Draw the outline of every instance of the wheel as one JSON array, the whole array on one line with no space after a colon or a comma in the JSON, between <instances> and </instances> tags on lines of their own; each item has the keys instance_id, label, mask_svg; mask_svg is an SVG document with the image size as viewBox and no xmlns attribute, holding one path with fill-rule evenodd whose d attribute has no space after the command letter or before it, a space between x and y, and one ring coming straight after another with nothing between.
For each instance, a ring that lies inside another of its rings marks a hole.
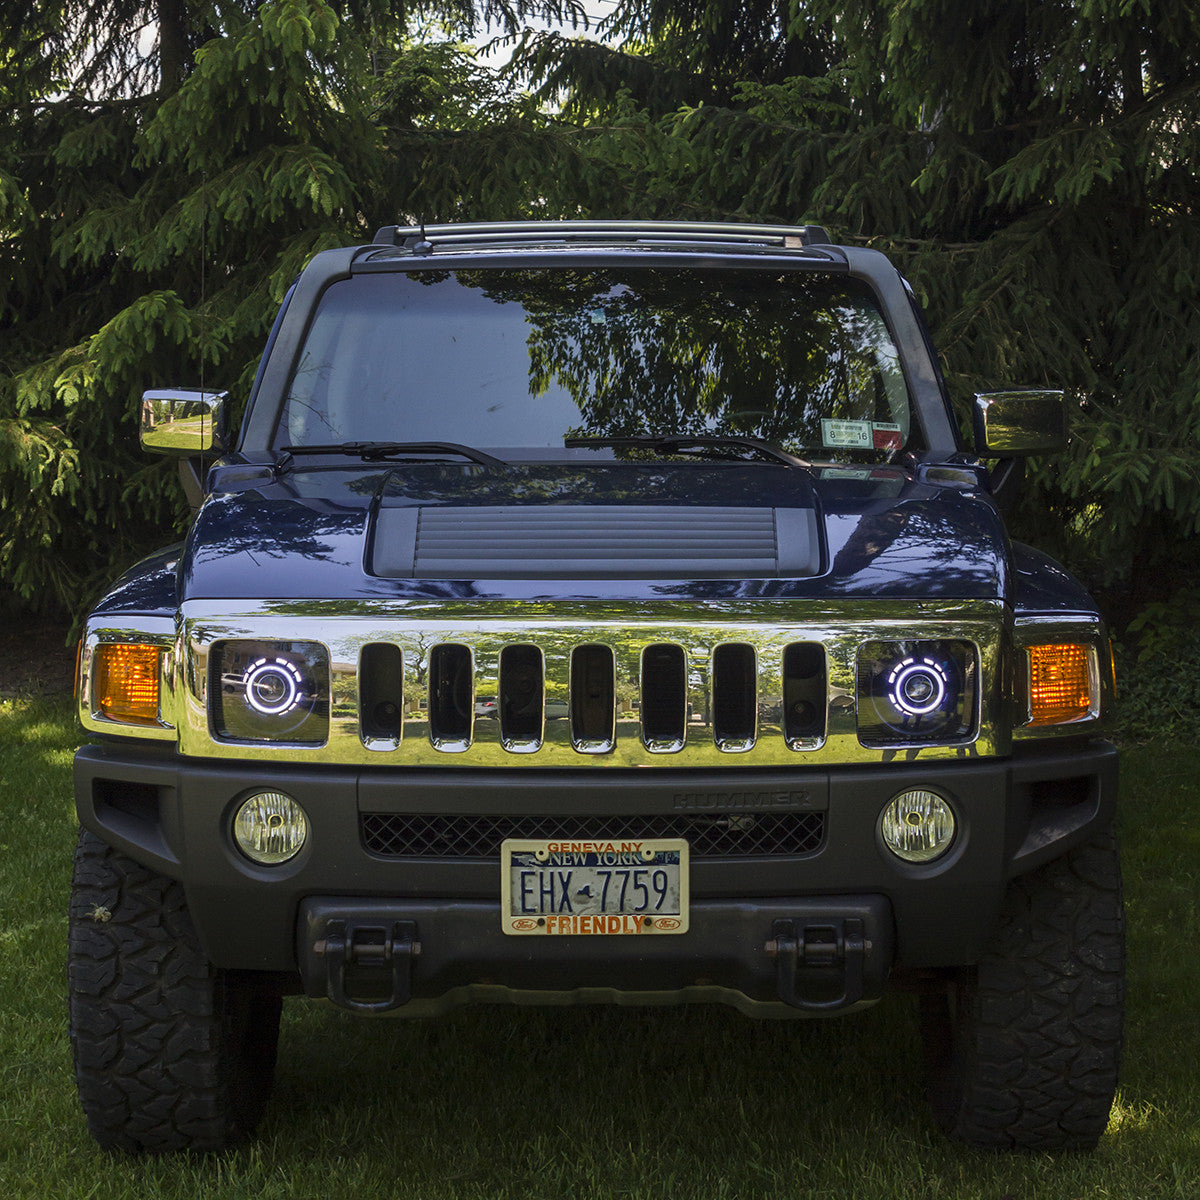
<instances>
[{"instance_id":1,"label":"wheel","mask_svg":"<svg viewBox=\"0 0 1200 1200\"><path fill-rule=\"evenodd\" d=\"M1111 832L1010 883L992 942L977 965L961 972L947 989L922 996L921 1023L935 1117L950 1136L981 1147L1039 1150L1092 1149L1106 1128L1119 1070L1124 992L1124 926L1118 848Z\"/></svg>"},{"instance_id":2,"label":"wheel","mask_svg":"<svg viewBox=\"0 0 1200 1200\"><path fill-rule=\"evenodd\" d=\"M282 993L276 981L213 968L200 948L179 883L144 868L84 830L79 834L70 907L68 978L71 1041L79 1096L92 1135L103 1148L134 1152L207 1151L228 1147L252 1132L263 1115L274 1071Z\"/></svg>"}]
</instances>

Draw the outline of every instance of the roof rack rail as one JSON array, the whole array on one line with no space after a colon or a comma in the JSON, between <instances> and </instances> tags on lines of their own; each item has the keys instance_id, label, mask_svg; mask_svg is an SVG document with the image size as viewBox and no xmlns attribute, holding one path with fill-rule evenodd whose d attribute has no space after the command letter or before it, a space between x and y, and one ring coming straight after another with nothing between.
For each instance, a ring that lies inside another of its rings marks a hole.
<instances>
[{"instance_id":1,"label":"roof rack rail","mask_svg":"<svg viewBox=\"0 0 1200 1200\"><path fill-rule=\"evenodd\" d=\"M419 244L447 244L546 241L624 241L641 238L662 242L701 242L756 243L794 249L830 244L830 237L823 227L816 225L791 226L743 223L588 220L496 222L404 226L396 225L383 226L375 234L373 244L414 248Z\"/></svg>"}]
</instances>

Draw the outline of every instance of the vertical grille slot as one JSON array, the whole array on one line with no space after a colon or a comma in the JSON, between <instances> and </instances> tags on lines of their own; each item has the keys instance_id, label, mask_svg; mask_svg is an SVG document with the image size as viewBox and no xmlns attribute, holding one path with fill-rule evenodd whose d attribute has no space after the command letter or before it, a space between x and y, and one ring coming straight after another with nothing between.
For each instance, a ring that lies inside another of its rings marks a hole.
<instances>
[{"instance_id":1,"label":"vertical grille slot","mask_svg":"<svg viewBox=\"0 0 1200 1200\"><path fill-rule=\"evenodd\" d=\"M818 749L825 739L828 688L826 659L823 647L816 643L794 643L785 647L783 660L784 733L789 747L795 750Z\"/></svg>"},{"instance_id":2,"label":"vertical grille slot","mask_svg":"<svg viewBox=\"0 0 1200 1200\"><path fill-rule=\"evenodd\" d=\"M713 701L712 705L714 738L719 749L730 752L746 751L753 747L756 737L756 655L752 645L738 643L726 643L716 647L713 657L712 681Z\"/></svg>"},{"instance_id":3,"label":"vertical grille slot","mask_svg":"<svg viewBox=\"0 0 1200 1200\"><path fill-rule=\"evenodd\" d=\"M358 698L361 741L369 750L395 750L400 744L403 720L403 655L399 646L383 643L371 643L361 648L358 676Z\"/></svg>"},{"instance_id":4,"label":"vertical grille slot","mask_svg":"<svg viewBox=\"0 0 1200 1200\"><path fill-rule=\"evenodd\" d=\"M499 708L501 739L505 749L514 752L532 752L540 748L543 736L544 688L544 668L542 652L536 645L515 644L503 647L500 657L499 688Z\"/></svg>"},{"instance_id":5,"label":"vertical grille slot","mask_svg":"<svg viewBox=\"0 0 1200 1200\"><path fill-rule=\"evenodd\" d=\"M655 644L647 647L642 651L640 701L643 743L648 751L661 753L676 752L682 749L685 743L687 714L686 671L686 657L682 646L670 644Z\"/></svg>"},{"instance_id":6,"label":"vertical grille slot","mask_svg":"<svg viewBox=\"0 0 1200 1200\"><path fill-rule=\"evenodd\" d=\"M470 648L462 644L444 643L431 647L429 671L429 737L434 749L450 752L463 751L470 747L473 715L473 662Z\"/></svg>"},{"instance_id":7,"label":"vertical grille slot","mask_svg":"<svg viewBox=\"0 0 1200 1200\"><path fill-rule=\"evenodd\" d=\"M603 753L611 751L615 744L615 666L613 651L607 646L591 644L578 647L572 652L570 674L570 711L572 740L576 750L582 753Z\"/></svg>"}]
</instances>

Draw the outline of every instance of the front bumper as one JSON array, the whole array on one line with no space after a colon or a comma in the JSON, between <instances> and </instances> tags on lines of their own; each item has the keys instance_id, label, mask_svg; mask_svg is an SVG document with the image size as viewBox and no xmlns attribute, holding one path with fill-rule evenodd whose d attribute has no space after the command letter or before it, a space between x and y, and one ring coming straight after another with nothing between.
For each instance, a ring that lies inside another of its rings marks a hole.
<instances>
[{"instance_id":1,"label":"front bumper","mask_svg":"<svg viewBox=\"0 0 1200 1200\"><path fill-rule=\"evenodd\" d=\"M1117 767L1113 746L1096 740L1001 759L971 759L814 770L654 771L389 770L192 760L117 743L86 746L76 756L75 779L79 820L102 839L145 865L182 882L201 944L218 967L301 974L309 991L328 992L329 967L312 952L330 918L414 924L421 952L411 963L410 992L416 999L475 998L488 988L579 995L589 991L683 996L723 990L766 1003L780 991L778 955L769 951L781 920L796 928L863 919L871 945L863 998L871 999L895 965L922 970L975 962L988 939L1008 880L1062 854L1111 821L1116 799ZM673 937L513 938L500 933L499 862L436 857L389 859L364 848L361 813L528 814L582 818L613 814L649 817L682 810L799 811L824 813L824 841L809 854L692 858L692 929ZM943 859L921 867L904 864L883 847L877 833L880 812L899 790L932 787L949 799L960 821L957 839ZM298 857L280 868L262 868L243 858L231 839L232 814L242 798L259 789L286 790L305 808L310 838ZM837 995L837 980L815 987L816 999Z\"/></svg>"},{"instance_id":2,"label":"front bumper","mask_svg":"<svg viewBox=\"0 0 1200 1200\"><path fill-rule=\"evenodd\" d=\"M593 936L512 939L500 933L496 906L487 902L387 900L311 897L302 902L297 932L297 955L306 992L364 1013L404 1010L422 1015L473 1001L564 1003L608 1002L665 1003L692 1000L728 1002L753 1015L821 1015L868 1005L880 998L893 957L891 912L884 896L779 897L740 901L708 900L691 904L693 929L685 935L655 938L651 949L644 938Z\"/></svg>"}]
</instances>

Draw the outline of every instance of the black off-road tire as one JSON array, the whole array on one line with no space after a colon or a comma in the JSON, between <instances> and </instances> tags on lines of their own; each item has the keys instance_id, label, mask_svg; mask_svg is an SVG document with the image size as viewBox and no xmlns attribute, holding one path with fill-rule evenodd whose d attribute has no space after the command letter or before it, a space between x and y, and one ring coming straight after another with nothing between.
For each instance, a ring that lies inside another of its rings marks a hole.
<instances>
[{"instance_id":1,"label":"black off-road tire","mask_svg":"<svg viewBox=\"0 0 1200 1200\"><path fill-rule=\"evenodd\" d=\"M1106 1127L1117 1082L1121 1051L1124 991L1124 924L1118 849L1114 835L1105 834L1010 884L995 935L978 966L962 971L951 987L922 997L922 1033L931 1076L931 1099L935 1116L948 1135L980 1147L1025 1150L1086 1150L1094 1148Z\"/></svg>"},{"instance_id":2,"label":"black off-road tire","mask_svg":"<svg viewBox=\"0 0 1200 1200\"><path fill-rule=\"evenodd\" d=\"M253 1132L263 1114L274 1073L282 993L276 981L213 968L200 948L179 883L148 870L83 830L79 835L70 908L68 971L71 1040L79 1096L92 1135L103 1148L134 1152L211 1151L226 1148Z\"/></svg>"}]
</instances>

